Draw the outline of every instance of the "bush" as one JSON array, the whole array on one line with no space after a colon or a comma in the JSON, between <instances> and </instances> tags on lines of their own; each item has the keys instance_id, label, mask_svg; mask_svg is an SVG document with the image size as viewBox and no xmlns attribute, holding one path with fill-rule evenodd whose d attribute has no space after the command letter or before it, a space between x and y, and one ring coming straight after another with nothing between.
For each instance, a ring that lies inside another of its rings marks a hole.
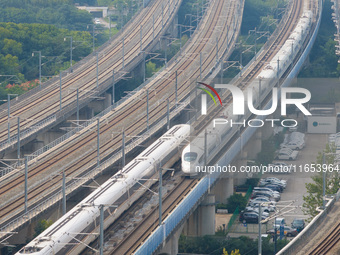
<instances>
[{"instance_id":1,"label":"bush","mask_svg":"<svg viewBox=\"0 0 340 255\"><path fill-rule=\"evenodd\" d=\"M228 212L234 212L238 206L240 211L245 209L247 202L246 198L241 195L243 194L234 194L228 198L227 202L226 209L228 209Z\"/></svg>"},{"instance_id":2,"label":"bush","mask_svg":"<svg viewBox=\"0 0 340 255\"><path fill-rule=\"evenodd\" d=\"M259 182L259 178L249 178L251 179L247 179L245 185L249 186L247 187L251 186L252 188L252 189L257 186L258 182Z\"/></svg>"},{"instance_id":3,"label":"bush","mask_svg":"<svg viewBox=\"0 0 340 255\"><path fill-rule=\"evenodd\" d=\"M40 234L50 226L53 224L52 220L46 220L45 219L38 221L38 222L34 229L35 230L34 237L38 236Z\"/></svg>"}]
</instances>

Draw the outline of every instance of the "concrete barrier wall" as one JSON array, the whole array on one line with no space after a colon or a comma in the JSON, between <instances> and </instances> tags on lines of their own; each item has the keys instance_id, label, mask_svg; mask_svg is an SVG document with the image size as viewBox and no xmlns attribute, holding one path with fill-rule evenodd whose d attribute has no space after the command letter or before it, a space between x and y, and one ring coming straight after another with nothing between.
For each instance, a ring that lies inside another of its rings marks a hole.
<instances>
[{"instance_id":1,"label":"concrete barrier wall","mask_svg":"<svg viewBox=\"0 0 340 255\"><path fill-rule=\"evenodd\" d=\"M326 206L326 209L321 212L309 223L307 227L306 227L290 242L282 249L276 254L279 255L295 255L298 248L302 246L305 242L308 237L313 234L314 230L318 227L319 227L322 222L327 215L331 210L335 202L339 200L340 194L340 190L339 190L333 199L328 202Z\"/></svg>"}]
</instances>

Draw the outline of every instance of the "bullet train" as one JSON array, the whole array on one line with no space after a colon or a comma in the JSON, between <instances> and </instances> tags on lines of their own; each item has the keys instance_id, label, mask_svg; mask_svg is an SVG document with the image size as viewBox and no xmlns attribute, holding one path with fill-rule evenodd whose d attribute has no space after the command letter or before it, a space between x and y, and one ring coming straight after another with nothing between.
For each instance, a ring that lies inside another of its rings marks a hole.
<instances>
[{"instance_id":1,"label":"bullet train","mask_svg":"<svg viewBox=\"0 0 340 255\"><path fill-rule=\"evenodd\" d=\"M61 254L59 255L72 254L79 254L85 245L72 245L72 243L79 244L78 240L87 244L94 240L95 235L88 235L85 233L99 232L98 228L101 205L118 205L118 209L107 207L104 208L104 219L113 213L116 219L123 211L119 209L128 204L132 204L133 194L140 196L147 190L141 187L140 183L145 183L145 179L147 179L154 175L159 170L159 164L163 165L173 156L177 153L181 144L189 137L190 131L190 125L178 125L173 127L151 145L138 156L128 164L119 172L113 176L71 210L58 220L51 226L19 251L17 255L27 254L38 255ZM109 225L106 220L105 225ZM138 198L134 197L135 201Z\"/></svg>"},{"instance_id":2,"label":"bullet train","mask_svg":"<svg viewBox=\"0 0 340 255\"><path fill-rule=\"evenodd\" d=\"M247 101L247 90L253 90L253 105L256 106L258 102L260 93L262 98L269 93L276 84L277 77L281 77L292 63L292 61L298 53L311 29L313 13L308 10L303 12L295 28L278 52L268 64L264 68L256 78L244 91L244 97ZM206 130L202 132L183 149L181 160L182 158L182 170L185 175L197 175L205 164L205 158L209 161L229 139L237 130L240 127L235 127L228 125L214 125L210 123ZM232 114L232 103L222 110L222 116L227 116L228 123L240 121L238 117ZM207 144L207 155L204 154L205 143ZM206 143L205 141L205 132L207 133ZM306 4L305 3L304 10L307 9ZM242 118L247 116L238 116Z\"/></svg>"}]
</instances>

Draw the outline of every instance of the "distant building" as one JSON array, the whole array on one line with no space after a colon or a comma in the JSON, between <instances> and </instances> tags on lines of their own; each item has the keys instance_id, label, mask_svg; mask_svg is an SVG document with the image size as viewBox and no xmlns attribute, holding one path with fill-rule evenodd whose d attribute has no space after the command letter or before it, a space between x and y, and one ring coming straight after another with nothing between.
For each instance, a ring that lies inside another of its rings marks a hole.
<instances>
[{"instance_id":1,"label":"distant building","mask_svg":"<svg viewBox=\"0 0 340 255\"><path fill-rule=\"evenodd\" d=\"M100 17L104 18L108 16L108 7L99 7L83 6L77 6L76 4L76 7L80 10L85 10L92 14L96 17Z\"/></svg>"}]
</instances>

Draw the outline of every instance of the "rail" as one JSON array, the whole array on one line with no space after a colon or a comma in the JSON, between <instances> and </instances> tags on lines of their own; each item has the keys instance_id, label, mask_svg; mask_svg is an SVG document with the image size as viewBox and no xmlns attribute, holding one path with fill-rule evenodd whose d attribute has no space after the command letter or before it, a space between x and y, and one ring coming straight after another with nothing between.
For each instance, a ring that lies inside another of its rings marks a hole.
<instances>
[{"instance_id":1,"label":"rail","mask_svg":"<svg viewBox=\"0 0 340 255\"><path fill-rule=\"evenodd\" d=\"M135 255L144 254L152 254L163 244L165 244L166 240L192 209L208 191L209 187L218 179L220 173L214 172L213 174L209 174L200 180L200 181L194 188L173 211L167 218L162 225L158 227L138 249L135 253ZM258 129L256 126L251 128L247 127L244 131L234 142L216 164L221 165L229 165L235 157L239 154L244 144L246 144ZM303 53L300 57L297 63L290 72L292 75L297 73L303 62L309 53L312 46L319 27L319 23L321 22L321 10L319 10L319 14L317 18L317 24L318 24L311 37L308 44ZM271 105L271 100L262 108L269 109ZM263 120L265 116L259 116L256 118ZM288 82L282 85L289 86ZM322 9L322 4L318 7Z\"/></svg>"},{"instance_id":2,"label":"rail","mask_svg":"<svg viewBox=\"0 0 340 255\"><path fill-rule=\"evenodd\" d=\"M67 105L63 106L62 111L56 111L53 115L56 120L53 122L51 122L44 126L40 129L33 129L25 134L20 135L21 140L23 137L27 138L44 129L50 128L54 125L59 123L64 120L68 117L72 115L77 107L77 102L73 101L73 102ZM94 94L96 96L107 90L112 84L112 79L109 78L101 82L99 90L94 89L90 91L85 93L79 97L79 106L82 107L88 104ZM124 28L115 35L115 36L84 59L80 61L75 65L73 67L74 72L82 66L89 62L96 54L96 52L104 50L108 47L113 40L117 39L119 35L125 32ZM11 107L20 107L19 101L21 103L29 97L33 97L33 99L40 96L41 92L40 88L36 88L18 97L21 100L17 100L13 102ZM0 144L0 151L13 148L12 146L16 144L17 135L15 135L9 141L7 140ZM57 89L59 77L55 77L44 83L43 88L53 89ZM169 15L169 19L170 21L178 9L182 0L177 0L169 4L173 7ZM126 70L130 67L129 71L131 69L143 59L140 53L138 56L134 58L132 62L126 64ZM159 41L153 39L149 44L145 45L145 51L152 47ZM138 14L144 9L140 9L137 13L132 20L131 20L123 27L125 28L133 23ZM115 77L115 83L121 79L125 75L121 73L117 73ZM164 26L164 31L170 26L170 22L167 22ZM5 108L4 104L3 106L0 106L0 110ZM47 117L44 119L48 119L52 118L52 115ZM5 169L2 173L6 173L9 169ZM52 87L52 83L55 83L56 85ZM122 103L127 99L124 97ZM4 112L1 116L5 117ZM22 142L29 141L27 139ZM160 36L163 33L163 32L160 32ZM120 104L115 104L116 107ZM40 121L44 123L44 120Z\"/></svg>"},{"instance_id":3,"label":"rail","mask_svg":"<svg viewBox=\"0 0 340 255\"><path fill-rule=\"evenodd\" d=\"M27 156L29 166L34 163L38 157L52 149L86 128L90 126L100 118L105 116L105 115L124 103L132 97L123 97L117 102L110 106L94 117L90 120L76 127L72 130L34 152ZM167 68L163 67L155 73L152 77L130 92L130 95L133 95L140 91L146 87L152 82L159 77L162 72ZM0 172L0 180L1 182L1 177L15 170L21 170L18 168L23 168L24 162L20 161L16 162L9 167L3 168ZM13 136L15 137L11 137L11 141L8 145L8 141L3 142L0 145L0 151L11 146L14 146L17 142L17 135ZM188 41L182 49L183 52L188 48L194 37L198 33L199 29L196 29ZM180 51L168 62L168 66L176 62L178 57L180 56ZM90 97L94 92L87 92L89 93L81 96L82 97ZM203 19L201 19L198 27L202 26ZM42 128L47 126L45 121L43 121ZM47 119L53 118L57 119L56 114ZM188 105L189 103L185 101L181 103ZM20 132L20 137L23 137L24 134ZM65 113L58 113L58 115L62 115ZM66 113L70 110L66 109ZM3 143L4 147L1 147Z\"/></svg>"},{"instance_id":4,"label":"rail","mask_svg":"<svg viewBox=\"0 0 340 255\"><path fill-rule=\"evenodd\" d=\"M20 225L25 222L27 222L26 219L31 217L35 217L37 211L41 211L54 204L55 204L55 201L58 201L61 197L57 194L55 194L54 199L50 198L42 203L40 203L40 207L35 207L30 210L29 213L25 214L19 218L16 219L10 222L1 228L3 230L10 231L14 229ZM186 107L190 102L190 97L189 97L180 102L171 113L171 119L174 116ZM162 123L158 122L156 124L165 126L164 125L166 122L166 118L162 118ZM154 129L156 131L155 132L159 129L158 127ZM238 20L238 26L240 26L240 22ZM236 36L234 35L233 39ZM76 186L78 185L74 185L74 187Z\"/></svg>"},{"instance_id":5,"label":"rail","mask_svg":"<svg viewBox=\"0 0 340 255\"><path fill-rule=\"evenodd\" d=\"M0 232L10 232L16 229L25 223L29 222L31 220L43 211L44 211L62 199L62 194L60 189L58 192L54 192L52 196L49 197L19 217L11 221L5 225L0 228ZM66 186L66 195L70 194L86 183L94 178L116 162L122 157L122 151L120 150L103 162L97 167L92 168L92 170L88 171L89 166L85 166L80 172L87 172L79 178L70 181ZM156 123L147 131L139 137L133 142L126 146L125 153L127 153L131 151L141 143L148 137L155 133L162 127L167 123L167 116ZM173 110L170 114L172 118L182 111L185 106L183 103ZM43 179L38 183L34 185L35 187L40 183L52 178L57 175L60 175L63 170L62 168L59 173L55 173L48 176ZM6 202L0 205L2 207L6 206ZM16 197L22 196L23 193L16 195ZM32 186L29 188L34 188Z\"/></svg>"}]
</instances>

